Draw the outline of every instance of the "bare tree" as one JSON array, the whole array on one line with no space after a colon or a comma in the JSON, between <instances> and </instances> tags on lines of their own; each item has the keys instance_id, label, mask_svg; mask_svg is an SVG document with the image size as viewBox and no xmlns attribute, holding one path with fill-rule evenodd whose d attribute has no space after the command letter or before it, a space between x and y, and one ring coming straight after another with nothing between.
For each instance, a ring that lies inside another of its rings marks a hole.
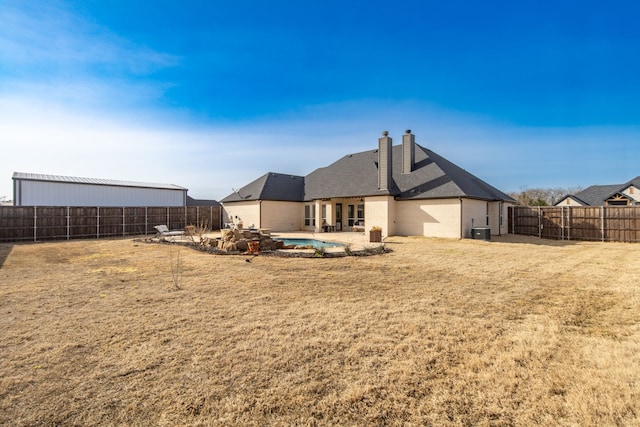
<instances>
[{"instance_id":1,"label":"bare tree","mask_svg":"<svg viewBox=\"0 0 640 427\"><path fill-rule=\"evenodd\" d=\"M574 187L566 188L562 187L544 188L534 188L530 189L526 187L521 187L521 191L509 193L509 195L516 200L519 205L528 206L553 206L564 196L570 194L574 194L582 190L582 187Z\"/></svg>"}]
</instances>

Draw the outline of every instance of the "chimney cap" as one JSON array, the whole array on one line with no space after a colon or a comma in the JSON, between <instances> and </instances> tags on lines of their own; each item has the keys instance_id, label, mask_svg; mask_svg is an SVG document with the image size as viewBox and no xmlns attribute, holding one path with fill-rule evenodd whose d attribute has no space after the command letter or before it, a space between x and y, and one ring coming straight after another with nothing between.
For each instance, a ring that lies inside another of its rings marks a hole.
<instances>
[{"instance_id":1,"label":"chimney cap","mask_svg":"<svg viewBox=\"0 0 640 427\"><path fill-rule=\"evenodd\" d=\"M405 134L410 134L411 132L410 128L409 130L408 128L405 132L407 133Z\"/></svg>"},{"instance_id":2,"label":"chimney cap","mask_svg":"<svg viewBox=\"0 0 640 427\"><path fill-rule=\"evenodd\" d=\"M382 132L383 137L384 136L388 136L389 132L385 130L385 131Z\"/></svg>"}]
</instances>

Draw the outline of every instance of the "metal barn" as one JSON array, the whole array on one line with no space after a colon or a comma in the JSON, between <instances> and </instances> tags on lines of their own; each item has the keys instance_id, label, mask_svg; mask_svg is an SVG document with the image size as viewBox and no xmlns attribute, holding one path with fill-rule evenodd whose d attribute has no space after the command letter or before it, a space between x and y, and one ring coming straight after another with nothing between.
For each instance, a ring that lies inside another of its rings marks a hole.
<instances>
[{"instance_id":1,"label":"metal barn","mask_svg":"<svg viewBox=\"0 0 640 427\"><path fill-rule=\"evenodd\" d=\"M13 177L13 194L14 206L94 206L107 207L156 206L168 207L179 206L186 206L188 189L171 184L162 184L102 179L14 172Z\"/></svg>"}]
</instances>

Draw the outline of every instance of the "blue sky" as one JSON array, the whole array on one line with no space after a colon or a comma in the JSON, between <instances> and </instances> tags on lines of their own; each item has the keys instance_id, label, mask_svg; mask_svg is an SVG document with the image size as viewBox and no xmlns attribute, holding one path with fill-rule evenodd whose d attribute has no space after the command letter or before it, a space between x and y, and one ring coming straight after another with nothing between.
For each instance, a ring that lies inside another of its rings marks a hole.
<instances>
[{"instance_id":1,"label":"blue sky","mask_svg":"<svg viewBox=\"0 0 640 427\"><path fill-rule=\"evenodd\" d=\"M269 171L305 175L350 153L376 148L381 131L388 130L398 144L405 129L412 129L417 141L505 192L537 187L568 187L623 183L640 174L640 54L640 4L632 1L396 1L392 2L194 1L129 1L111 0L58 1L0 0L0 196L12 197L13 171L177 184L187 188L193 197L218 199Z\"/></svg>"}]
</instances>

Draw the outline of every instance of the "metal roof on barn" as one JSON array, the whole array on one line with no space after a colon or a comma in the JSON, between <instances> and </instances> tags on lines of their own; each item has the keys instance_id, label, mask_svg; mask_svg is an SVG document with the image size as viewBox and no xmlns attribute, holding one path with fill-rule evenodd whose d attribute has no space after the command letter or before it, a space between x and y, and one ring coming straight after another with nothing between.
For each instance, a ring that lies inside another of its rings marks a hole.
<instances>
[{"instance_id":1,"label":"metal roof on barn","mask_svg":"<svg viewBox=\"0 0 640 427\"><path fill-rule=\"evenodd\" d=\"M77 177L55 175L28 173L14 172L13 177L14 180L22 180L46 182L66 183L75 184L83 184L126 187L147 188L159 189L178 190L186 191L188 189L172 184L168 184L141 182L120 180L93 178Z\"/></svg>"}]
</instances>

